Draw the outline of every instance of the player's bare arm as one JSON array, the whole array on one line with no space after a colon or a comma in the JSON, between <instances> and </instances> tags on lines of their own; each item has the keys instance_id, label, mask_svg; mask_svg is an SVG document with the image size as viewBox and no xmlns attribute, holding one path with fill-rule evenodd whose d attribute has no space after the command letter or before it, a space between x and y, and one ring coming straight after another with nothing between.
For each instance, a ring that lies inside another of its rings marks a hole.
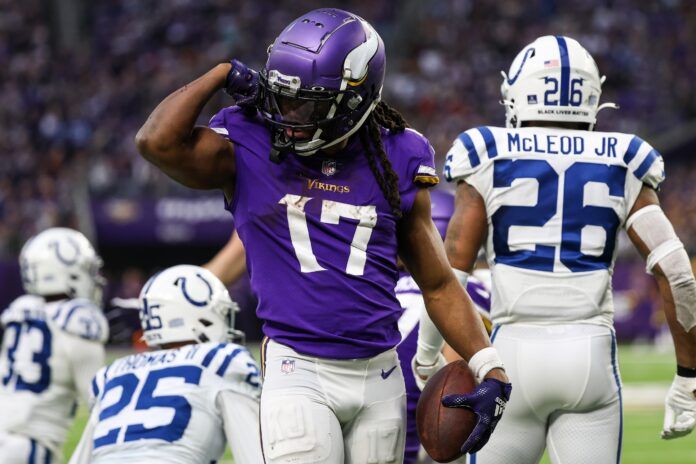
<instances>
[{"instance_id":1,"label":"player's bare arm","mask_svg":"<svg viewBox=\"0 0 696 464\"><path fill-rule=\"evenodd\" d=\"M230 285L238 280L246 271L246 254L244 246L236 230L225 246L207 263L202 266L210 271L226 285Z\"/></svg>"},{"instance_id":2,"label":"player's bare arm","mask_svg":"<svg viewBox=\"0 0 696 464\"><path fill-rule=\"evenodd\" d=\"M413 208L402 220L398 229L400 255L422 292L430 316L448 343L466 360L470 360L473 355L481 350L490 346L490 342L480 318L474 309L469 298L452 271L449 264L438 233L431 219L429 192L423 189L417 195ZM485 376L508 382L507 375L500 369L493 369Z\"/></svg>"},{"instance_id":3,"label":"player's bare arm","mask_svg":"<svg viewBox=\"0 0 696 464\"><path fill-rule=\"evenodd\" d=\"M662 439L676 438L689 434L696 425L696 326L692 325L694 312L696 308L696 286L688 257L673 231L672 227L659 206L658 196L653 189L644 185L630 213L628 221L628 235L641 254L646 258L648 265L657 282L662 300L662 306L674 341L677 365L677 374L667 395L665 417L662 434Z\"/></svg>"},{"instance_id":4,"label":"player's bare arm","mask_svg":"<svg viewBox=\"0 0 696 464\"><path fill-rule=\"evenodd\" d=\"M483 199L475 188L462 180L457 187L455 201L455 211L450 222L445 242L447 256L452 267L467 273L472 273L478 252L483 244L487 234L487 223L485 205Z\"/></svg>"},{"instance_id":5,"label":"player's bare arm","mask_svg":"<svg viewBox=\"0 0 696 464\"><path fill-rule=\"evenodd\" d=\"M224 88L231 65L226 63L218 65L202 76L170 94L155 108L138 132L135 139L138 150L144 158L151 162L176 181L191 188L204 189L222 188L228 196L232 192L235 169L233 145L211 129L195 125L204 106L216 92Z\"/></svg>"}]
</instances>

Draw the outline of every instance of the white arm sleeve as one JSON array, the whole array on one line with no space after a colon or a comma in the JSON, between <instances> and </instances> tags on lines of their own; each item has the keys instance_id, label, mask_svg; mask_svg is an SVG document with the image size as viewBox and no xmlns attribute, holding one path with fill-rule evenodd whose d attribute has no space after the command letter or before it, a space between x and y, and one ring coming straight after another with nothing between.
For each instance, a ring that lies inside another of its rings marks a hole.
<instances>
[{"instance_id":1,"label":"white arm sleeve","mask_svg":"<svg viewBox=\"0 0 696 464\"><path fill-rule=\"evenodd\" d=\"M418 338L416 356L416 361L421 365L427 366L435 363L444 345L444 341L443 337L429 316L427 310L423 308L420 319L419 326Z\"/></svg>"},{"instance_id":2,"label":"white arm sleeve","mask_svg":"<svg viewBox=\"0 0 696 464\"><path fill-rule=\"evenodd\" d=\"M648 248L650 252L647 258L647 271L650 272L658 263L669 283L675 305L677 320L687 332L696 325L696 282L688 255L682 243L678 238L670 222L660 207L656 205L649 205L639 210L629 217L626 223L626 230L631 229L638 235Z\"/></svg>"},{"instance_id":3,"label":"white arm sleeve","mask_svg":"<svg viewBox=\"0 0 696 464\"><path fill-rule=\"evenodd\" d=\"M105 349L101 342L83 339L75 336L66 335L65 339L65 348L70 360L74 383L79 396L85 405L89 405L91 397L91 383L96 373L105 363Z\"/></svg>"},{"instance_id":4,"label":"white arm sleeve","mask_svg":"<svg viewBox=\"0 0 696 464\"><path fill-rule=\"evenodd\" d=\"M236 464L257 464L263 462L260 433L259 414L259 404L258 400L242 394L227 390L219 392L215 403L221 412L225 433Z\"/></svg>"},{"instance_id":5,"label":"white arm sleeve","mask_svg":"<svg viewBox=\"0 0 696 464\"><path fill-rule=\"evenodd\" d=\"M431 319L426 309L424 308L420 317L418 338L416 356L417 363L423 366L433 365L437 360L439 355L443 348L445 342L443 337ZM464 289L466 289L467 281L469 274L463 271L453 268L453 272Z\"/></svg>"}]
</instances>

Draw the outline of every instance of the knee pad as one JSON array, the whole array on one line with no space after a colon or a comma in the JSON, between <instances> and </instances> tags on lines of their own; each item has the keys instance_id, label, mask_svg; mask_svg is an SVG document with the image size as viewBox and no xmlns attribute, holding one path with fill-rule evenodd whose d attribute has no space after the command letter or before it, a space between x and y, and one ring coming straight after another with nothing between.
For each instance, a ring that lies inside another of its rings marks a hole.
<instances>
[{"instance_id":1,"label":"knee pad","mask_svg":"<svg viewBox=\"0 0 696 464\"><path fill-rule=\"evenodd\" d=\"M264 455L268 463L282 463L305 464L322 462L330 456L336 439L342 441L339 426L338 431L339 437L331 436L336 434L330 423L331 413L328 407L315 403L304 397L295 395L280 395L273 391L273 397L263 401L261 407L261 419L262 441Z\"/></svg>"},{"instance_id":2,"label":"knee pad","mask_svg":"<svg viewBox=\"0 0 696 464\"><path fill-rule=\"evenodd\" d=\"M354 426L350 445L346 451L350 462L376 464L389 464L402 463L404 455L404 441L405 431L403 421L399 419L387 419L378 421L371 420L362 422L358 421Z\"/></svg>"}]
</instances>

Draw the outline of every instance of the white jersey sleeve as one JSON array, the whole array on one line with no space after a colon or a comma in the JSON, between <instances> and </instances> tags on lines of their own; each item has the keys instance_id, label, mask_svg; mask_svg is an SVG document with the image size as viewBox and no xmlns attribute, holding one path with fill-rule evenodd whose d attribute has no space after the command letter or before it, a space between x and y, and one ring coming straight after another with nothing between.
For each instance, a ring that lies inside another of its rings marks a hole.
<instances>
[{"instance_id":1,"label":"white jersey sleeve","mask_svg":"<svg viewBox=\"0 0 696 464\"><path fill-rule=\"evenodd\" d=\"M62 330L69 334L88 340L104 343L108 340L109 334L108 322L101 309L89 300L83 299L74 299L62 305L55 314L54 321Z\"/></svg>"},{"instance_id":2,"label":"white jersey sleeve","mask_svg":"<svg viewBox=\"0 0 696 464\"><path fill-rule=\"evenodd\" d=\"M452 146L448 152L444 168L444 176L448 182L463 180L470 183L469 177L478 170L482 165L482 161L497 157L497 147L492 130L489 127L483 126L463 131L454 141Z\"/></svg>"},{"instance_id":3,"label":"white jersey sleeve","mask_svg":"<svg viewBox=\"0 0 696 464\"><path fill-rule=\"evenodd\" d=\"M246 347L231 343L226 343L219 345L208 353L203 359L203 365L206 365L214 373L221 378L220 387L220 391L233 391L237 393L245 395L257 400L260 396L260 388L261 386L258 365Z\"/></svg>"},{"instance_id":4,"label":"white jersey sleeve","mask_svg":"<svg viewBox=\"0 0 696 464\"><path fill-rule=\"evenodd\" d=\"M663 158L651 145L635 135L633 136L624 136L621 140L623 146L625 146L622 159L626 167L631 173L627 182L626 200L626 218L637 198L643 185L645 185L653 189L658 190L665 179L665 170Z\"/></svg>"},{"instance_id":5,"label":"white jersey sleeve","mask_svg":"<svg viewBox=\"0 0 696 464\"><path fill-rule=\"evenodd\" d=\"M216 401L217 406L221 412L225 434L236 463L243 464L254 464L263 462L259 430L259 401L253 398L227 389L219 394Z\"/></svg>"}]
</instances>

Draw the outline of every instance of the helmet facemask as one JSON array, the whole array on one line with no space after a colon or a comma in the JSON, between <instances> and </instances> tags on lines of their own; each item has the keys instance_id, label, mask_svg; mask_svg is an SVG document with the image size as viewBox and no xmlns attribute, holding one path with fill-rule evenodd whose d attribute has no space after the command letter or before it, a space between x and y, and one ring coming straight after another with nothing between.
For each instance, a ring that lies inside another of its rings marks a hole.
<instances>
[{"instance_id":1,"label":"helmet facemask","mask_svg":"<svg viewBox=\"0 0 696 464\"><path fill-rule=\"evenodd\" d=\"M301 88L300 78L295 76L286 76L276 70L263 71L260 79L263 90L263 105L260 111L272 130L272 147L281 152L293 152L303 156L308 156L323 148L327 148L343 140L352 133L351 128L358 128L372 108L361 104L363 99L359 93L352 89L338 90L329 90L318 87L307 89Z\"/></svg>"}]
</instances>

